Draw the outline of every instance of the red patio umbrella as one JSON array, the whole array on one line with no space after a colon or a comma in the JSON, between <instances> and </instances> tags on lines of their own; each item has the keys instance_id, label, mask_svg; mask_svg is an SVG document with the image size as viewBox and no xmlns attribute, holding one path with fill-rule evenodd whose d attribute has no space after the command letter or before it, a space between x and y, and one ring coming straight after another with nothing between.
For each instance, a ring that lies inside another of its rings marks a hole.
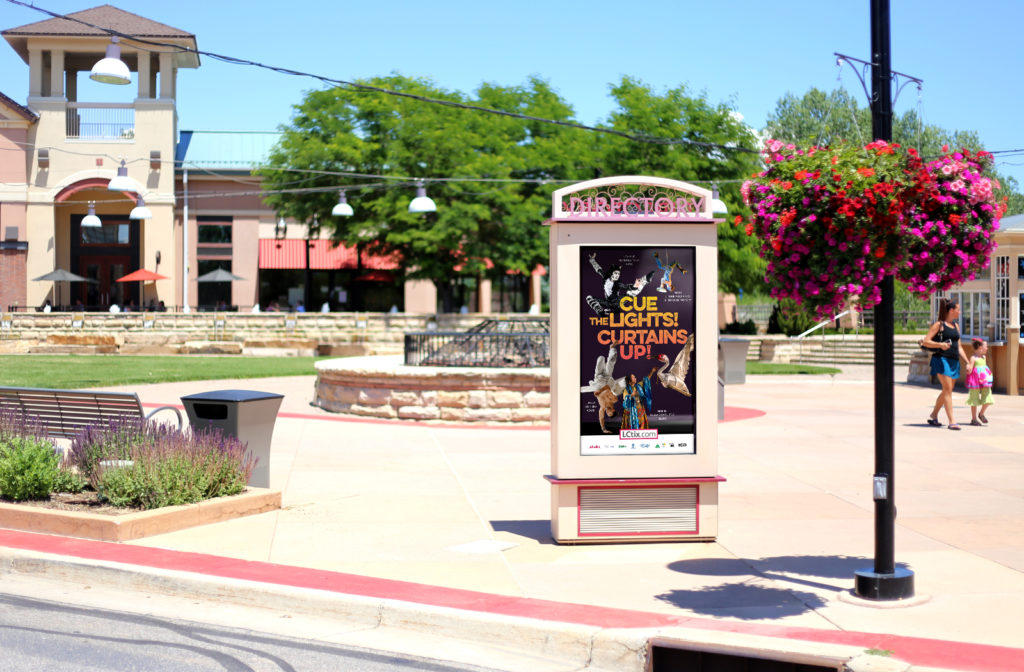
<instances>
[{"instance_id":1,"label":"red patio umbrella","mask_svg":"<svg viewBox=\"0 0 1024 672\"><path fill-rule=\"evenodd\" d=\"M118 282L130 282L134 281L145 282L167 279L167 277L146 269L140 269L115 280Z\"/></svg>"},{"instance_id":2,"label":"red patio umbrella","mask_svg":"<svg viewBox=\"0 0 1024 672\"><path fill-rule=\"evenodd\" d=\"M139 269L122 277L117 279L116 282L132 282L136 281L140 282L140 304L144 303L144 293L141 287L142 283L154 281L162 279L167 279L167 277L146 269Z\"/></svg>"}]
</instances>

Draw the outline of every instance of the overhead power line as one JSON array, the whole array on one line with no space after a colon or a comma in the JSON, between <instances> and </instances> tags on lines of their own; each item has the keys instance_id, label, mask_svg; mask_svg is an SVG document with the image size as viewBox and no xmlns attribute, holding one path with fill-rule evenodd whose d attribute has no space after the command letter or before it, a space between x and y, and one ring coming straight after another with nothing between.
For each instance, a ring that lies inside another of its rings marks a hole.
<instances>
[{"instance_id":1,"label":"overhead power line","mask_svg":"<svg viewBox=\"0 0 1024 672\"><path fill-rule=\"evenodd\" d=\"M454 101L430 97L326 76L197 49L190 49L181 45L170 44L139 37L85 21L74 17L51 11L22 0L7 0L7 2L37 11L52 17L71 21L135 43L200 55L231 64L251 66L293 76L311 78L333 86L341 86L364 91L368 91L459 109L475 111L542 123L618 136L636 142L661 145L684 145L709 150L760 154L759 150L683 138L665 138L643 134L636 134L600 126L591 126L572 121L552 119Z\"/></svg>"}]
</instances>

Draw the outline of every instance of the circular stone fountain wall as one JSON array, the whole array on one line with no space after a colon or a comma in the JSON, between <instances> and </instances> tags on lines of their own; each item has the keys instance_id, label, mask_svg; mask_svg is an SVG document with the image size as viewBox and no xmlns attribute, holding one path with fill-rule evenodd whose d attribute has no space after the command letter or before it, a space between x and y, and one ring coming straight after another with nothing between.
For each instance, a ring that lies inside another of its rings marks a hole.
<instances>
[{"instance_id":1,"label":"circular stone fountain wall","mask_svg":"<svg viewBox=\"0 0 1024 672\"><path fill-rule=\"evenodd\" d=\"M550 424L550 368L425 367L404 365L402 355L332 359L316 363L317 377L314 404L326 410L365 417L469 423Z\"/></svg>"}]
</instances>

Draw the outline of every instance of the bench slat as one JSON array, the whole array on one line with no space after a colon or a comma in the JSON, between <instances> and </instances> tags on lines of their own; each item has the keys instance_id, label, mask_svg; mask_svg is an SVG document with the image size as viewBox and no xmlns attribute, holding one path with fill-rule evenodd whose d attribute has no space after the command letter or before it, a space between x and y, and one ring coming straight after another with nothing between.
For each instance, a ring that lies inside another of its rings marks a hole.
<instances>
[{"instance_id":1,"label":"bench slat","mask_svg":"<svg viewBox=\"0 0 1024 672\"><path fill-rule=\"evenodd\" d=\"M101 392L31 388L0 387L0 408L24 414L39 423L50 435L71 438L81 429L89 425L104 425L114 419L128 417L144 419L144 413L137 394L112 392Z\"/></svg>"}]
</instances>

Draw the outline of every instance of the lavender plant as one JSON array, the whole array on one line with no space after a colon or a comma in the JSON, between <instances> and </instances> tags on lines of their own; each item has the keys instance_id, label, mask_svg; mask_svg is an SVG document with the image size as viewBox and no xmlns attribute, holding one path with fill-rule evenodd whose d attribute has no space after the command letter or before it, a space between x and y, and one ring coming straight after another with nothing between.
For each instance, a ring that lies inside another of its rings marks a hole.
<instances>
[{"instance_id":1,"label":"lavender plant","mask_svg":"<svg viewBox=\"0 0 1024 672\"><path fill-rule=\"evenodd\" d=\"M210 498L235 494L243 491L255 465L255 460L244 444L236 438L226 436L218 429L184 432L172 429L153 434L152 441L135 443L119 459L131 460L131 465L97 469L97 490L113 505L150 509L192 503Z\"/></svg>"}]
</instances>

